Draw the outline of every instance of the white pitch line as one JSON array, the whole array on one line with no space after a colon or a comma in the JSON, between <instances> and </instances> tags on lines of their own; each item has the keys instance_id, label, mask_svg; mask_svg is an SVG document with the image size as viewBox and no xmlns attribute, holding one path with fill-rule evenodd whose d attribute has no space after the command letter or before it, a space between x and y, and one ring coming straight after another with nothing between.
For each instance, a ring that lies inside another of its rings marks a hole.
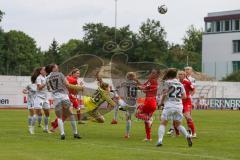
<instances>
[{"instance_id":1,"label":"white pitch line","mask_svg":"<svg viewBox=\"0 0 240 160\"><path fill-rule=\"evenodd\" d=\"M109 148L113 149L111 148L120 149L118 148L133 150L142 151L146 151L150 152L149 151L158 153L160 152L164 154L175 155L189 157L195 157L204 158L218 160L235 160L233 159L226 158L211 156L207 156L195 154L187 154L174 151L175 152L170 152L159 150L161 149L157 150L145 149L140 148L126 147L114 145L111 145L107 144L109 145L98 144L90 143L78 142L85 145L100 146L105 148Z\"/></svg>"}]
</instances>

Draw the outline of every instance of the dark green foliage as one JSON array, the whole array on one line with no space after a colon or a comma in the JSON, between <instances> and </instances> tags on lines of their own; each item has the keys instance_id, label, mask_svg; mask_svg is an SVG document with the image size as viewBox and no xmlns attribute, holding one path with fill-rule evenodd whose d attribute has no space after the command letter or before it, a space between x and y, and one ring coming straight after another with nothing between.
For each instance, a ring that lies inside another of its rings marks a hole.
<instances>
[{"instance_id":1,"label":"dark green foliage","mask_svg":"<svg viewBox=\"0 0 240 160\"><path fill-rule=\"evenodd\" d=\"M1 74L20 75L29 75L35 67L37 67L42 64L41 63L42 55L39 49L37 48L35 40L23 32L19 31L15 31L13 30L6 33L3 33L4 41L2 44L2 48L0 53L1 59Z\"/></svg>"},{"instance_id":2,"label":"dark green foliage","mask_svg":"<svg viewBox=\"0 0 240 160\"><path fill-rule=\"evenodd\" d=\"M240 82L240 71L236 72L234 72L225 78L224 77L223 81L236 82Z\"/></svg>"},{"instance_id":3,"label":"dark green foliage","mask_svg":"<svg viewBox=\"0 0 240 160\"><path fill-rule=\"evenodd\" d=\"M137 33L132 32L129 25L121 27L117 29L105 25L101 23L88 23L83 26L84 35L82 39L70 39L67 43L59 44L54 38L47 51L41 51L40 48L37 48L35 40L26 34L20 31L11 31L6 33L0 28L0 74L17 75L29 75L35 67L46 65L52 63L61 64L68 59L76 55L83 54L92 54L105 59L110 59L113 54L111 53L106 53L103 49L104 43L111 41L115 41L115 32L116 30L116 43L118 44L123 40L131 40L134 46L125 52L129 57L128 61L135 62L139 62L146 61L159 63L167 67L175 67L181 69L187 65L187 56L189 60L189 64L197 71L201 71L201 53L202 31L197 29L192 26L186 31L186 35L183 39L183 45L174 44L170 45L166 39L167 34L160 21L148 19L141 24ZM0 23L4 14L4 13L0 10Z\"/></svg>"}]
</instances>

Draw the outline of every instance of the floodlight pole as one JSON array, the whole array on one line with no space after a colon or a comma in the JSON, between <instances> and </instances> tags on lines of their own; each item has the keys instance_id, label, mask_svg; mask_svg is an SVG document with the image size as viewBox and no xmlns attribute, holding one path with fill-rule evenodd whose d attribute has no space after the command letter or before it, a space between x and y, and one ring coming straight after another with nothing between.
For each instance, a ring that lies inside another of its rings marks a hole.
<instances>
[{"instance_id":1,"label":"floodlight pole","mask_svg":"<svg viewBox=\"0 0 240 160\"><path fill-rule=\"evenodd\" d=\"M115 0L115 43L117 40L117 0Z\"/></svg>"}]
</instances>

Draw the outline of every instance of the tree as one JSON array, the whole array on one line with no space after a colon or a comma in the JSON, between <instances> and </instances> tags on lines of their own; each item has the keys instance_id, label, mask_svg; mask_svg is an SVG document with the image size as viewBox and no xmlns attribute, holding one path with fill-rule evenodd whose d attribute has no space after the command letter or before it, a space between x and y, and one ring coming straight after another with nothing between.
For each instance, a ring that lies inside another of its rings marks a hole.
<instances>
[{"instance_id":1,"label":"tree","mask_svg":"<svg viewBox=\"0 0 240 160\"><path fill-rule=\"evenodd\" d=\"M137 52L139 52L139 60L150 61L157 61L161 60L161 59L167 51L168 46L168 42L166 40L166 33L163 27L161 26L160 21L153 20L149 19L147 19L147 21L143 23L142 24L137 35L138 45L136 49Z\"/></svg>"},{"instance_id":2,"label":"tree","mask_svg":"<svg viewBox=\"0 0 240 160\"><path fill-rule=\"evenodd\" d=\"M45 52L44 57L44 63L45 65L53 63L60 64L61 64L61 59L59 51L59 47L58 43L54 38L47 52Z\"/></svg>"},{"instance_id":3,"label":"tree","mask_svg":"<svg viewBox=\"0 0 240 160\"><path fill-rule=\"evenodd\" d=\"M5 53L4 55L5 49L4 51L3 47L5 43L4 36L5 35L3 30L0 28L0 74L4 74L5 68L3 58L4 60Z\"/></svg>"},{"instance_id":4,"label":"tree","mask_svg":"<svg viewBox=\"0 0 240 160\"><path fill-rule=\"evenodd\" d=\"M5 70L5 74L22 75L28 75L32 72L33 68L37 67L40 65L41 61L41 53L37 47L36 44L35 40L23 32L13 30L6 33L5 32L4 39L5 43L4 41L3 49L4 51L1 58L4 58L1 60L5 63L1 64L4 66Z\"/></svg>"},{"instance_id":5,"label":"tree","mask_svg":"<svg viewBox=\"0 0 240 160\"><path fill-rule=\"evenodd\" d=\"M201 54L202 54L202 39L203 31L200 29L195 28L192 24L186 32L186 34L183 39L184 49L188 51L195 52Z\"/></svg>"},{"instance_id":6,"label":"tree","mask_svg":"<svg viewBox=\"0 0 240 160\"><path fill-rule=\"evenodd\" d=\"M110 58L111 56L112 55L104 52L103 53L103 49L102 49L105 43L109 41L115 41L115 28L106 26L104 24L100 23L88 23L83 26L83 30L85 33L83 39L83 41L86 47L85 48L85 52L88 53L97 55L103 57ZM118 43L122 40L126 39L131 40L133 36L133 32L131 31L129 26L125 26L118 29L117 30L117 38L116 43Z\"/></svg>"},{"instance_id":7,"label":"tree","mask_svg":"<svg viewBox=\"0 0 240 160\"><path fill-rule=\"evenodd\" d=\"M4 12L0 10L0 23L2 20L3 16L5 13Z\"/></svg>"},{"instance_id":8,"label":"tree","mask_svg":"<svg viewBox=\"0 0 240 160\"><path fill-rule=\"evenodd\" d=\"M203 31L200 29L195 28L192 24L186 32L186 34L183 39L183 48L188 56L189 61L189 65L192 65L193 68L198 71L201 71L202 49L202 39Z\"/></svg>"},{"instance_id":9,"label":"tree","mask_svg":"<svg viewBox=\"0 0 240 160\"><path fill-rule=\"evenodd\" d=\"M62 43L64 44L60 45L59 50L60 59L61 63L70 58L73 56L74 56L82 52L83 52L83 50L84 46L83 41L75 39L71 39L66 43Z\"/></svg>"},{"instance_id":10,"label":"tree","mask_svg":"<svg viewBox=\"0 0 240 160\"><path fill-rule=\"evenodd\" d=\"M238 72L233 72L233 73L224 78L223 77L223 81L236 82L240 82L240 71L236 71Z\"/></svg>"}]
</instances>

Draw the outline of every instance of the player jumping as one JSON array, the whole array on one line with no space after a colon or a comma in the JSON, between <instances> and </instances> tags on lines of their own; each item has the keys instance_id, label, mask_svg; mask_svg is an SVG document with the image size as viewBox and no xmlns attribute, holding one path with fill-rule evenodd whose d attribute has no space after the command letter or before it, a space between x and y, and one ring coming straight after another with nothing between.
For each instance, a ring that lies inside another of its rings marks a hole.
<instances>
[{"instance_id":1,"label":"player jumping","mask_svg":"<svg viewBox=\"0 0 240 160\"><path fill-rule=\"evenodd\" d=\"M179 71L178 76L178 77L180 81L184 86L186 92L187 98L185 99L183 99L183 113L185 118L187 122L188 127L191 131L192 137L195 138L196 138L195 126L191 115L192 108L192 104L191 93L194 92L195 92L195 88L190 81L186 79L186 75L184 71Z\"/></svg>"},{"instance_id":2,"label":"player jumping","mask_svg":"<svg viewBox=\"0 0 240 160\"><path fill-rule=\"evenodd\" d=\"M192 141L190 136L186 129L181 125L181 123L183 116L182 111L183 107L182 102L182 98L186 98L186 93L184 87L176 78L177 74L177 70L173 68L169 69L168 69L164 77L165 81L164 88L162 92L162 99L161 103L164 104L164 108L161 117L161 123L158 130L158 141L156 146L158 147L162 146L163 142L163 137L165 133L165 129L168 121L172 120L175 126L185 137L187 139L188 145L190 148L192 145Z\"/></svg>"},{"instance_id":3,"label":"player jumping","mask_svg":"<svg viewBox=\"0 0 240 160\"><path fill-rule=\"evenodd\" d=\"M146 95L145 100L143 105L140 105L137 110L136 117L136 118L144 120L145 124L146 138L143 140L146 141L151 141L151 131L152 121L152 116L156 109L157 103L156 99L157 93L158 84L158 80L160 73L160 72L155 69L153 69L148 77L148 79L142 86L138 81L139 89L141 89Z\"/></svg>"}]
</instances>

